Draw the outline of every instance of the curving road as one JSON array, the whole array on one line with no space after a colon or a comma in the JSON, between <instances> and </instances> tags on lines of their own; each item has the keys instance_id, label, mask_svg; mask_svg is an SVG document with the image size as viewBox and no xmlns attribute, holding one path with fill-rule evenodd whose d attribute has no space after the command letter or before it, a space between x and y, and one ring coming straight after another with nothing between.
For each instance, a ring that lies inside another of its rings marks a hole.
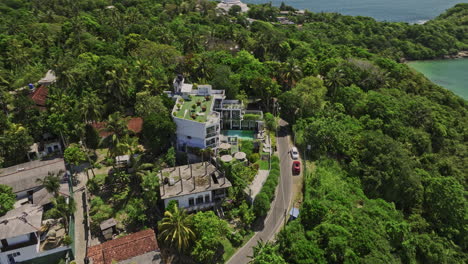
<instances>
[{"instance_id":1,"label":"curving road","mask_svg":"<svg viewBox=\"0 0 468 264\"><path fill-rule=\"evenodd\" d=\"M272 203L271 208L264 222L264 226L262 230L255 233L255 235L241 248L227 261L227 264L242 264L247 263L252 259L249 257L253 255L253 247L257 245L258 241L268 241L274 238L275 235L285 223L285 216L289 216L289 208L293 194L292 187L293 179L292 181L291 168L292 164L288 152L290 148L290 143L288 125L284 120L280 120L280 126L277 139L278 153L280 157L280 164L281 176L274 201Z\"/></svg>"}]
</instances>

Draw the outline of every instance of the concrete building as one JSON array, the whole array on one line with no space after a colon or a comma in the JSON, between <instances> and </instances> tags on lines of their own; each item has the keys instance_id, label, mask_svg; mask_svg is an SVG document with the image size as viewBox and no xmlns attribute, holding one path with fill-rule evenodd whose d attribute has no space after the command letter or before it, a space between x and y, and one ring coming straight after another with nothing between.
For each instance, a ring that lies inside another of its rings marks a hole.
<instances>
[{"instance_id":1,"label":"concrete building","mask_svg":"<svg viewBox=\"0 0 468 264\"><path fill-rule=\"evenodd\" d=\"M188 147L204 149L209 148L215 149L219 146L221 130L242 129L259 130L263 123L262 119L263 115L261 111L247 111L241 101L237 100L226 100L224 90L214 90L211 85L199 85L195 88L193 84L185 83L184 77L180 75L174 80L174 91L170 92L165 92L176 102L172 111L172 116L177 127L176 134L177 138L176 142L177 150L186 152Z\"/></svg>"},{"instance_id":2,"label":"concrete building","mask_svg":"<svg viewBox=\"0 0 468 264\"><path fill-rule=\"evenodd\" d=\"M54 158L56 159L44 160L36 160L1 169L0 170L0 184L3 184L12 187L13 191L16 195L17 200L26 198L31 200L34 192L39 190L42 186L38 179L43 179L49 172L57 174L57 173L66 171L64 160L61 158Z\"/></svg>"},{"instance_id":3,"label":"concrete building","mask_svg":"<svg viewBox=\"0 0 468 264\"><path fill-rule=\"evenodd\" d=\"M11 264L31 260L69 250L71 249L67 246L58 244L51 248L46 248L43 242L41 246L41 233L43 210L42 206L30 204L26 204L15 209L11 210L5 215L0 218L0 264Z\"/></svg>"},{"instance_id":4,"label":"concrete building","mask_svg":"<svg viewBox=\"0 0 468 264\"><path fill-rule=\"evenodd\" d=\"M209 209L215 207L221 203L227 194L227 189L232 186L229 180L213 165L208 162L199 163L164 169L160 172L161 182L160 190L161 198L164 202L166 208L170 201L176 200L180 208L184 208L189 212Z\"/></svg>"},{"instance_id":5,"label":"concrete building","mask_svg":"<svg viewBox=\"0 0 468 264\"><path fill-rule=\"evenodd\" d=\"M217 6L217 8L224 11L224 12L228 12L232 7L237 5L238 6L241 8L241 12L247 12L249 9L247 5L243 3L239 0L222 0Z\"/></svg>"}]
</instances>

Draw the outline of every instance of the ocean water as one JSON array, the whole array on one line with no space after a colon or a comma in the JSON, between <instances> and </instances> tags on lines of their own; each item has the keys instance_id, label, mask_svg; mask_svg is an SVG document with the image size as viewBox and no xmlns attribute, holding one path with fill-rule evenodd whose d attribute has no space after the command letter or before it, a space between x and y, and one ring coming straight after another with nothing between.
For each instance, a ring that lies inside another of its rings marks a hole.
<instances>
[{"instance_id":1,"label":"ocean water","mask_svg":"<svg viewBox=\"0 0 468 264\"><path fill-rule=\"evenodd\" d=\"M283 2L298 9L307 9L313 12L335 12L347 15L360 16L368 16L380 21L398 21L412 23L422 23L436 17L447 9L458 3L467 2L462 0L242 0L247 3L255 3L255 4L272 2L272 4L278 6Z\"/></svg>"},{"instance_id":2,"label":"ocean water","mask_svg":"<svg viewBox=\"0 0 468 264\"><path fill-rule=\"evenodd\" d=\"M436 60L428 61L417 61L409 62L408 65L413 68L422 73L429 79L435 83L454 92L454 93L458 95L468 101L468 58L463 59Z\"/></svg>"}]
</instances>

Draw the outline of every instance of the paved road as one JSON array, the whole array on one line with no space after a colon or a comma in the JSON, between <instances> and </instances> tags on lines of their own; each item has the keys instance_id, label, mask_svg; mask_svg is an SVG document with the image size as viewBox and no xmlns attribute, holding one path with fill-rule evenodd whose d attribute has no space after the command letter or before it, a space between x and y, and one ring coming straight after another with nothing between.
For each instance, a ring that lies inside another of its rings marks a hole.
<instances>
[{"instance_id":1,"label":"paved road","mask_svg":"<svg viewBox=\"0 0 468 264\"><path fill-rule=\"evenodd\" d=\"M251 260L250 258L253 254L253 248L260 240L267 241L273 239L275 235L285 223L285 215L289 214L288 210L293 194L292 189L291 160L288 153L290 146L289 132L286 126L287 124L285 121L281 120L277 139L278 153L280 156L281 178L278 187L276 197L271 206L271 209L264 222L264 228L258 232L240 249L227 261L227 264L242 264L247 263Z\"/></svg>"},{"instance_id":2,"label":"paved road","mask_svg":"<svg viewBox=\"0 0 468 264\"><path fill-rule=\"evenodd\" d=\"M76 203L76 210L74 215L75 219L75 254L76 252L75 260L77 264L83 264L86 252L87 244L86 239L87 241L88 230L84 229L86 225L84 216L86 213L86 207L85 194L84 189L87 181L87 177L85 172L79 172L76 176L79 182L74 188L74 199Z\"/></svg>"}]
</instances>

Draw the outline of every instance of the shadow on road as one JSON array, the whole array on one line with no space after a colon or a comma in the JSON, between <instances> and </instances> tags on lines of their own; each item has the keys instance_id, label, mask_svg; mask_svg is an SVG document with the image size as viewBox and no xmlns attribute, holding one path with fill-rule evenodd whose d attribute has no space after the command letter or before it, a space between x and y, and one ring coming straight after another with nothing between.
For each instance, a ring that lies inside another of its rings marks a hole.
<instances>
[{"instance_id":1,"label":"shadow on road","mask_svg":"<svg viewBox=\"0 0 468 264\"><path fill-rule=\"evenodd\" d=\"M84 227L84 235L85 241L89 241L89 227L87 223L88 223L87 218L87 203L86 194L83 190L82 194L82 198L83 216L83 223L82 223Z\"/></svg>"}]
</instances>

